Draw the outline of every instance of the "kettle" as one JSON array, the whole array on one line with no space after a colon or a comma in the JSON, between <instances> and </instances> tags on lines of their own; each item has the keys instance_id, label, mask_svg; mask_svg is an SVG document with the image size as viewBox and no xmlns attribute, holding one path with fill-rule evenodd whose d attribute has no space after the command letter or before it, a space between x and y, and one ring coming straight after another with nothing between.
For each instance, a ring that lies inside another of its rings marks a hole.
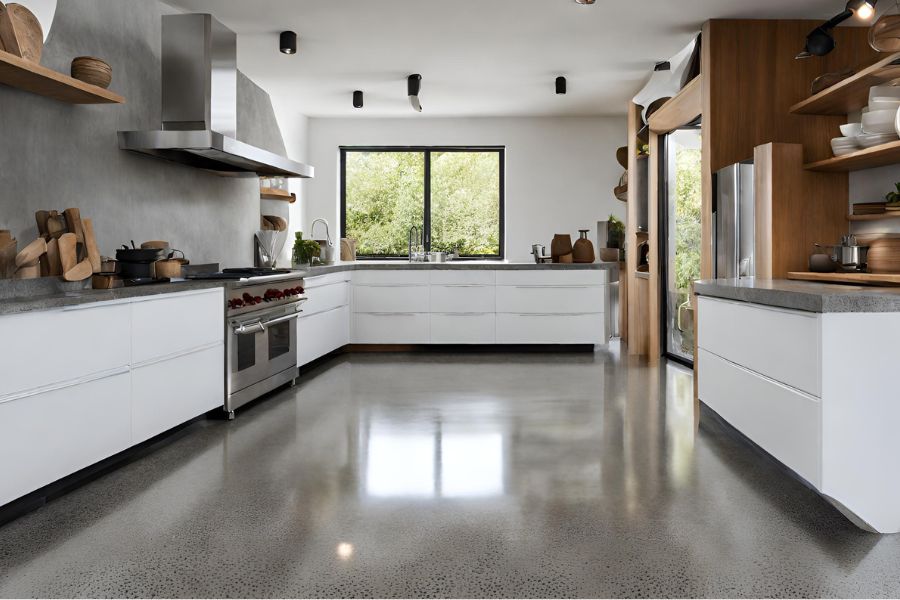
<instances>
[{"instance_id":1,"label":"kettle","mask_svg":"<svg viewBox=\"0 0 900 600\"><path fill-rule=\"evenodd\" d=\"M532 253L534 257L535 263L540 264L542 263L545 256L546 248L543 244L532 244Z\"/></svg>"}]
</instances>

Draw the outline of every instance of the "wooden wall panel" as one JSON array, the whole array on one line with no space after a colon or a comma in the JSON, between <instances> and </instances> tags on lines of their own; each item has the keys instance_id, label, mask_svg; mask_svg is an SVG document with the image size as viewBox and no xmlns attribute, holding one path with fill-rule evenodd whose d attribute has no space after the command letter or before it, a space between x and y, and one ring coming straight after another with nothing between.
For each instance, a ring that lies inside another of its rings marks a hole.
<instances>
[{"instance_id":1,"label":"wooden wall panel","mask_svg":"<svg viewBox=\"0 0 900 600\"><path fill-rule=\"evenodd\" d=\"M646 353L647 342L646 337L647 331L645 325L646 311L642 309L639 300L639 290L636 273L638 260L637 251L637 236L638 208L637 193L642 187L638 182L637 153L638 149L636 135L641 126L640 107L630 102L628 108L628 193L626 235L626 266L624 276L627 280L628 293L628 354L635 355Z\"/></svg>"}]
</instances>

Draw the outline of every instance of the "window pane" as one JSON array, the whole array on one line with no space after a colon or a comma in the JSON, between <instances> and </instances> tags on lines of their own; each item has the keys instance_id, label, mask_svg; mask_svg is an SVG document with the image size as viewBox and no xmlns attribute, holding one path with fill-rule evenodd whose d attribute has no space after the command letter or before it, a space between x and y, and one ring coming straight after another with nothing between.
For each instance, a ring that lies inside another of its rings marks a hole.
<instances>
[{"instance_id":1,"label":"window pane","mask_svg":"<svg viewBox=\"0 0 900 600\"><path fill-rule=\"evenodd\" d=\"M459 251L461 256L476 256L483 255L500 256L500 152L468 152L433 152L431 167L431 250L436 251Z\"/></svg>"},{"instance_id":2,"label":"window pane","mask_svg":"<svg viewBox=\"0 0 900 600\"><path fill-rule=\"evenodd\" d=\"M346 236L357 240L357 253L363 256L406 256L408 251L408 232L412 225L422 226L424 210L424 153L406 152L346 152Z\"/></svg>"}]
</instances>

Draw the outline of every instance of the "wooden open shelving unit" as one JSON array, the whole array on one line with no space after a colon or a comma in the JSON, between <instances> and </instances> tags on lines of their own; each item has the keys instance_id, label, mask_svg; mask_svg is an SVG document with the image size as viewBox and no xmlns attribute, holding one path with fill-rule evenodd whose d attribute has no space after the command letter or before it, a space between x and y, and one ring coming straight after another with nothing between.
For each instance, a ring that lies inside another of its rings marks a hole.
<instances>
[{"instance_id":1,"label":"wooden open shelving unit","mask_svg":"<svg viewBox=\"0 0 900 600\"><path fill-rule=\"evenodd\" d=\"M876 214L857 215L849 214L846 220L853 222L880 221L900 218L900 211L886 211L888 212Z\"/></svg>"},{"instance_id":2,"label":"wooden open shelving unit","mask_svg":"<svg viewBox=\"0 0 900 600\"><path fill-rule=\"evenodd\" d=\"M74 104L125 104L125 98L106 89L86 83L10 53L0 50L0 83L19 89L67 103Z\"/></svg>"},{"instance_id":3,"label":"wooden open shelving unit","mask_svg":"<svg viewBox=\"0 0 900 600\"><path fill-rule=\"evenodd\" d=\"M274 188L261 188L260 195L262 199L285 201L293 204L296 200L296 194L287 191Z\"/></svg>"},{"instance_id":4,"label":"wooden open shelving unit","mask_svg":"<svg viewBox=\"0 0 900 600\"><path fill-rule=\"evenodd\" d=\"M844 80L792 106L790 112L794 114L817 115L843 115L860 110L867 105L868 101L869 88L900 78L900 64L893 64L900 60L900 53L893 53L867 67Z\"/></svg>"},{"instance_id":5,"label":"wooden open shelving unit","mask_svg":"<svg viewBox=\"0 0 900 600\"><path fill-rule=\"evenodd\" d=\"M805 164L804 166L806 170L826 172L848 172L884 166L900 163L900 140L898 140L836 157Z\"/></svg>"}]
</instances>

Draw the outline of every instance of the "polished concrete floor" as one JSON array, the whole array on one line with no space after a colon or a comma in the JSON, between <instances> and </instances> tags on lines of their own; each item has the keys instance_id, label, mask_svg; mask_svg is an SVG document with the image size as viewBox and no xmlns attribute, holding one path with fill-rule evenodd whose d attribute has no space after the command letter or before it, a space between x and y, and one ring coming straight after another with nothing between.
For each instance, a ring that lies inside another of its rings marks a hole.
<instances>
[{"instance_id":1,"label":"polished concrete floor","mask_svg":"<svg viewBox=\"0 0 900 600\"><path fill-rule=\"evenodd\" d=\"M0 529L0 596L350 597L763 596L900 596L900 537L869 534L855 528L825 502L713 420L705 419L694 433L690 374L675 366L649 367L618 355L616 348L596 354L353 355L334 359L303 375L297 386L241 412L236 420L198 422L160 450L85 486Z\"/></svg>"}]
</instances>

